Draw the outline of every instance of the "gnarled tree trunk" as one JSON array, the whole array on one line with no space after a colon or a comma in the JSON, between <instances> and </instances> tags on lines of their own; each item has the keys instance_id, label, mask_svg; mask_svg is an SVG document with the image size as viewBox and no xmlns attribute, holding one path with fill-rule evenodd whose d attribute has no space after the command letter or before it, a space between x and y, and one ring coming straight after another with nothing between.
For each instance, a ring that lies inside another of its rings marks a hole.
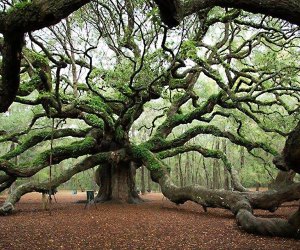
<instances>
[{"instance_id":1,"label":"gnarled tree trunk","mask_svg":"<svg viewBox=\"0 0 300 250\"><path fill-rule=\"evenodd\" d=\"M138 195L135 188L135 178L136 168L134 164L129 162L121 162L117 164L107 164L102 166L97 169L95 176L96 182L100 188L97 197L95 198L95 202L100 202L113 201L123 203L139 203L143 201Z\"/></svg>"}]
</instances>

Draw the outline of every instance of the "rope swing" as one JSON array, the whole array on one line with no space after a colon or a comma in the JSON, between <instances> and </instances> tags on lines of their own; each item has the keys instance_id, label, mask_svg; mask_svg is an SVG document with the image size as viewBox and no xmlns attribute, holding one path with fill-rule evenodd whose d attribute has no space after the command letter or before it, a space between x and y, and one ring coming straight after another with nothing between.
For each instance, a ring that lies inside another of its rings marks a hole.
<instances>
[{"instance_id":1,"label":"rope swing","mask_svg":"<svg viewBox=\"0 0 300 250\"><path fill-rule=\"evenodd\" d=\"M51 129L50 149L49 160L49 190L42 193L43 197L43 205L44 209L49 211L49 215L51 215L52 196L54 197L55 201L56 201L54 189L53 191L52 186L52 174L53 156L53 146L54 136L55 124L55 120L53 117L52 119L50 114L50 118L52 120ZM48 192L48 196L46 199L46 195Z\"/></svg>"},{"instance_id":2,"label":"rope swing","mask_svg":"<svg viewBox=\"0 0 300 250\"><path fill-rule=\"evenodd\" d=\"M54 126L55 120L56 119L52 118L51 135L50 147L49 164L49 189L48 193L49 205L49 215L51 215L52 196L52 173L53 155L53 149L54 131ZM54 192L53 190L53 194L54 196ZM51 120L51 117L50 118ZM55 196L54 197L55 199Z\"/></svg>"}]
</instances>

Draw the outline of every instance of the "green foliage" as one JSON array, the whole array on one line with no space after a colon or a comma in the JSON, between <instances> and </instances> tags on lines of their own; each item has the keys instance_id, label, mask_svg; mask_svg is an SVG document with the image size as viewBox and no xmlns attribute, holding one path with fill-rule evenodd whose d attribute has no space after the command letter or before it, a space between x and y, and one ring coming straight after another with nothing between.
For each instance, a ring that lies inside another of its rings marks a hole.
<instances>
[{"instance_id":1,"label":"green foliage","mask_svg":"<svg viewBox=\"0 0 300 250\"><path fill-rule=\"evenodd\" d=\"M30 5L31 7L32 2L31 4L31 0L22 0L18 2L13 5L8 11L8 13L11 13L15 11L16 10L22 10L28 8Z\"/></svg>"},{"instance_id":2,"label":"green foliage","mask_svg":"<svg viewBox=\"0 0 300 250\"><path fill-rule=\"evenodd\" d=\"M196 60L197 56L197 49L196 42L192 40L187 40L183 42L181 48L181 53L184 58L189 58L193 60Z\"/></svg>"},{"instance_id":3,"label":"green foliage","mask_svg":"<svg viewBox=\"0 0 300 250\"><path fill-rule=\"evenodd\" d=\"M140 146L132 145L131 150L133 157L139 160L141 160L147 164L147 168L150 170L157 170L161 169L161 164L159 160L155 158L155 157L146 147L142 146Z\"/></svg>"},{"instance_id":4,"label":"green foliage","mask_svg":"<svg viewBox=\"0 0 300 250\"><path fill-rule=\"evenodd\" d=\"M87 118L93 127L97 127L102 129L104 128L104 124L103 120L96 116L97 115L91 114L87 114L86 116L86 120Z\"/></svg>"},{"instance_id":5,"label":"green foliage","mask_svg":"<svg viewBox=\"0 0 300 250\"><path fill-rule=\"evenodd\" d=\"M8 153L11 140L2 135L1 155L7 153L6 157L19 156L19 167L25 168L46 164L49 160L49 141L42 142L23 152L35 129L49 139L49 117L54 115L62 128L74 126L94 128L109 143L133 147L125 160L132 161L131 156L139 163L144 163L158 179L169 168L175 183L192 184L196 183L211 186L215 166L239 171L243 185L251 186L258 182L267 185L272 167L272 155L278 155L286 139L275 130L290 131L299 117L299 94L298 39L285 39L283 34L291 35L294 31L276 21L256 15L237 15L237 10L227 10L223 8L212 8L201 21L188 16L183 27L168 30L165 45L167 50L161 45L163 36L157 7L149 8L145 1L132 1L134 17L130 17L125 9L114 8L120 3L103 0L102 4L92 3L51 28L34 34L55 59L65 63L66 67L61 69L59 80L57 76L57 65L44 54L34 50L38 46L28 43L23 51L21 82L19 92L24 102L34 100L37 104L32 108L22 105L14 105L8 116L0 115L1 129L9 135L26 129L33 118L32 110L42 116L34 123L28 135L16 135L15 142L25 143L12 153ZM93 154L95 150L87 150L96 142L89 136L82 141L72 138L56 139L54 153L58 158L70 160L61 162L57 168L58 174L72 167L79 152ZM32 1L14 1L15 5L9 11L28 8ZM190 145L199 145L203 147L202 155L198 152L184 152ZM86 185L91 176L78 174L73 180L82 180ZM185 65L174 74L173 70L177 63L176 59L184 61ZM179 152L176 156L160 161L168 155L164 149L169 145L168 152ZM235 142L249 148L243 156ZM39 172L35 177L47 178L47 169ZM227 150L219 148L220 138L226 141ZM259 28L251 27L242 22L258 23ZM173 76L187 72L186 76L179 79ZM53 90L56 81L59 85L58 93ZM43 76L50 86L44 86L42 80ZM129 27L130 19L134 18L133 27ZM101 142L97 142L96 150L101 149ZM225 182L222 173L219 181ZM260 160L254 158L251 154L258 156ZM180 152L173 142L181 148ZM232 18L237 18L235 22L231 22Z\"/></svg>"}]
</instances>

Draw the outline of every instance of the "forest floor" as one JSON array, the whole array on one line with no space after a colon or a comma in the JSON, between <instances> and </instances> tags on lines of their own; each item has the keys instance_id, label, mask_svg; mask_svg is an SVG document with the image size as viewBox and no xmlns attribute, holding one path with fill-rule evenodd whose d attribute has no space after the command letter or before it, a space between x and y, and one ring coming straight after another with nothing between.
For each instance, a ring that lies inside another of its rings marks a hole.
<instances>
[{"instance_id":1,"label":"forest floor","mask_svg":"<svg viewBox=\"0 0 300 250\"><path fill-rule=\"evenodd\" d=\"M244 232L239 229L232 214L226 210L218 209L209 209L206 214L200 205L188 202L183 205L177 206L163 198L162 194L154 193L141 196L148 201L138 205L108 203L104 204L90 205L84 210L85 204L76 204L75 201L85 199L85 193L71 194L71 191L59 191L56 196L57 202L51 205L51 216L48 211L42 210L41 195L36 193L28 194L23 197L16 207L16 211L12 216L0 217L0 250L45 249L151 249L263 249L290 249L300 250L300 241L291 239L266 237L251 235ZM273 214L259 210L255 213L264 217L274 216L284 218L292 211L296 210L296 203L289 203L284 205ZM4 201L5 196L0 196L0 204Z\"/></svg>"}]
</instances>

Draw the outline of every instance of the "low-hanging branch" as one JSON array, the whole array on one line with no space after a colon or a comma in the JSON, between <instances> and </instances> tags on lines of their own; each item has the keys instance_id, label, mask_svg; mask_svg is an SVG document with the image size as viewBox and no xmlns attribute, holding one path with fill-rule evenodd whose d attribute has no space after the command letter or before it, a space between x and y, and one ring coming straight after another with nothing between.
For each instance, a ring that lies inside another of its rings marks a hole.
<instances>
[{"instance_id":1,"label":"low-hanging branch","mask_svg":"<svg viewBox=\"0 0 300 250\"><path fill-rule=\"evenodd\" d=\"M29 162L22 164L24 166L16 166L12 163L6 160L0 159L0 170L3 171L9 175L13 176L22 177L28 177L32 176L49 165L50 153L52 156L52 164L57 164L62 161L69 158L77 158L81 156L95 152L96 140L91 136L89 136L84 139L78 142L74 142L66 146L55 147L51 150L47 150L41 153L33 160Z\"/></svg>"},{"instance_id":2,"label":"low-hanging branch","mask_svg":"<svg viewBox=\"0 0 300 250\"><path fill-rule=\"evenodd\" d=\"M171 148L181 146L191 139L201 134L208 134L229 139L229 140L235 144L246 147L250 151L256 148L260 148L269 153L275 156L278 155L278 152L270 146L265 143L261 142L252 142L240 136L234 134L228 131L222 131L217 127L213 125L199 125L191 128L186 131L176 138L172 140L164 140L156 136L151 139L143 144L145 146L150 149L154 152L171 149Z\"/></svg>"},{"instance_id":3,"label":"low-hanging branch","mask_svg":"<svg viewBox=\"0 0 300 250\"><path fill-rule=\"evenodd\" d=\"M55 132L45 130L37 133L35 133L31 136L27 136L17 147L5 154L0 157L0 160L6 161L18 156L26 151L31 148L42 142L52 139L56 139L66 137L85 137L89 131L91 129L89 128L84 130L67 128L65 129L61 129L53 131Z\"/></svg>"},{"instance_id":4,"label":"low-hanging branch","mask_svg":"<svg viewBox=\"0 0 300 250\"><path fill-rule=\"evenodd\" d=\"M126 155L124 150L118 150L120 151L112 152L98 153L87 157L83 160L77 164L75 166L63 171L60 175L54 178L49 181L49 180L42 182L38 182L32 181L19 186L15 189L13 191L8 197L5 202L0 209L0 215L5 215L10 214L14 211L14 206L20 199L24 194L35 191L41 193L56 189L58 186L67 181L73 176L78 173L92 168L108 161L114 162L117 155L119 160L125 159Z\"/></svg>"}]
</instances>

